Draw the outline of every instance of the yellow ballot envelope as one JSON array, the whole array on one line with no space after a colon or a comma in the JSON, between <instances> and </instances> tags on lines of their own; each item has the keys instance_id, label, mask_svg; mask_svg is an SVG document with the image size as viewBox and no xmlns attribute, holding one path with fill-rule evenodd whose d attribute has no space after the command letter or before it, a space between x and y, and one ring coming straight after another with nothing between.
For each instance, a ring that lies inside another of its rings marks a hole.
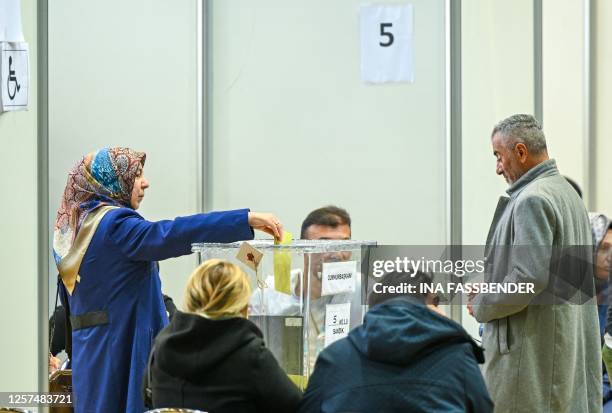
<instances>
[{"instance_id":1,"label":"yellow ballot envelope","mask_svg":"<svg viewBox=\"0 0 612 413\"><path fill-rule=\"evenodd\" d=\"M287 294L291 294L291 252L274 252L274 274L275 290ZM294 238L290 232L284 232L283 237L281 241L275 239L275 245L283 245L290 244Z\"/></svg>"}]
</instances>

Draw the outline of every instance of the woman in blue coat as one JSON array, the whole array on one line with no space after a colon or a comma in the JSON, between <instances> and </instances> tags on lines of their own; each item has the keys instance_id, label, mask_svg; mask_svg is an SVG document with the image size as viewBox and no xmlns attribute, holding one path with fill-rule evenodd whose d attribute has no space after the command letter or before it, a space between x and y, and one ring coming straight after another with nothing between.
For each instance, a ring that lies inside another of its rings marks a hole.
<instances>
[{"instance_id":1,"label":"woman in blue coat","mask_svg":"<svg viewBox=\"0 0 612 413\"><path fill-rule=\"evenodd\" d=\"M71 171L56 219L53 244L54 254L67 296L71 314L72 341L73 398L76 412L141 412L145 411L141 389L146 362L154 337L168 322L163 300L157 261L189 254L193 242L230 242L253 238L253 229L262 230L279 238L282 233L282 225L273 214L251 212L247 209L200 214L157 222L147 221L136 212L149 185L143 174L145 154L126 148L106 148L85 156Z\"/></svg>"}]
</instances>

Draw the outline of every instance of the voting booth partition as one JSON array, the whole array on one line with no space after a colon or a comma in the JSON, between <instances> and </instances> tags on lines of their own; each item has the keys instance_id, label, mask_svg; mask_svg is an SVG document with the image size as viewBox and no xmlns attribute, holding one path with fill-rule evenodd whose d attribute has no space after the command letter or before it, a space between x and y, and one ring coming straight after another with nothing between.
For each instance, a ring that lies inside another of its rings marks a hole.
<instances>
[{"instance_id":1,"label":"voting booth partition","mask_svg":"<svg viewBox=\"0 0 612 413\"><path fill-rule=\"evenodd\" d=\"M297 240L285 245L275 245L273 240L255 240L226 244L206 243L194 244L191 249L196 252L200 263L214 258L227 260L241 267L249 278L253 291L249 305L249 320L256 324L262 332L265 343L277 360L281 367L300 389L305 389L318 354L327 346L346 336L351 329L361 324L365 311L365 292L361 278L367 274L369 250L375 243L370 241L336 240Z\"/></svg>"}]
</instances>

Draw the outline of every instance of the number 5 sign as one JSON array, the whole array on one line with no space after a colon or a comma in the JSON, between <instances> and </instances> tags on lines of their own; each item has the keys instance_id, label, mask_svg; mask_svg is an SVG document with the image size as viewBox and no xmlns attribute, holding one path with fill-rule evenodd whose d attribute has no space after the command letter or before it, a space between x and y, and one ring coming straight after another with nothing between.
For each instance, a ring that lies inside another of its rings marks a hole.
<instances>
[{"instance_id":1,"label":"number 5 sign","mask_svg":"<svg viewBox=\"0 0 612 413\"><path fill-rule=\"evenodd\" d=\"M362 81L367 83L414 82L413 59L413 7L410 3L404 5L374 5L361 7L361 73Z\"/></svg>"}]
</instances>

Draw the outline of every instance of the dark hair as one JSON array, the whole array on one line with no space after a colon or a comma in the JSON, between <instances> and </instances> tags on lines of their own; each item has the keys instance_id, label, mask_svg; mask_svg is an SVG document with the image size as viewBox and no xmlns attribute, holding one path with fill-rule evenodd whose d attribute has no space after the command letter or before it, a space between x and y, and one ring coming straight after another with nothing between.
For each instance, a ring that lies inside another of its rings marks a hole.
<instances>
[{"instance_id":1,"label":"dark hair","mask_svg":"<svg viewBox=\"0 0 612 413\"><path fill-rule=\"evenodd\" d=\"M566 176L564 176L564 177L569 184L574 188L580 197L581 198L583 198L583 194L581 189L579 185L572 179Z\"/></svg>"},{"instance_id":2,"label":"dark hair","mask_svg":"<svg viewBox=\"0 0 612 413\"><path fill-rule=\"evenodd\" d=\"M303 222L301 228L301 233L300 238L305 239L307 230L310 226L315 225L327 226L334 228L341 225L347 225L351 228L351 219L348 213L345 209L330 205L315 210L309 213L305 220Z\"/></svg>"},{"instance_id":3,"label":"dark hair","mask_svg":"<svg viewBox=\"0 0 612 413\"><path fill-rule=\"evenodd\" d=\"M399 272L395 271L384 275L383 277L374 281L376 283L380 283L382 287L394 286L395 287L412 285L416 287L414 293L404 292L406 293L395 293L381 292L377 293L372 289L368 297L368 305L373 306L394 298L406 297L407 296L413 297L425 303L426 299L429 294L422 291L420 286L424 284L431 285L433 280L431 275L420 271L415 272Z\"/></svg>"}]
</instances>

